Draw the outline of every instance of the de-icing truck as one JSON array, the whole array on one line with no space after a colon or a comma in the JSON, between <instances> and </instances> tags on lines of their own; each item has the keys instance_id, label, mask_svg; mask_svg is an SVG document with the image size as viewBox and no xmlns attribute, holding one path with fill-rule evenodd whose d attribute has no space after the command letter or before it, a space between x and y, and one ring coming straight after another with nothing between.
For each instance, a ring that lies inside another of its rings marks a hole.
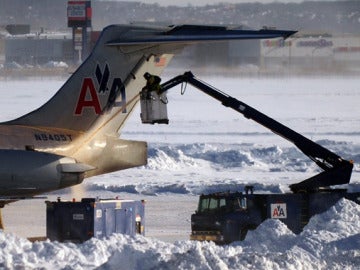
<instances>
[{"instance_id":1,"label":"de-icing truck","mask_svg":"<svg viewBox=\"0 0 360 270\"><path fill-rule=\"evenodd\" d=\"M342 198L348 199L360 204L360 192L349 193L345 186L349 184L353 167L353 161L346 160L329 150L242 102L213 87L198 79L191 72L187 72L161 84L160 91L149 91L145 87L141 92L141 118L143 123L168 123L166 106L167 104L166 91L175 86L182 83L189 83L206 94L218 100L225 106L231 108L263 126L292 143L320 167L322 172L303 181L290 185L292 193L280 194L254 194L252 186L247 186L244 192L220 192L200 196L197 210L191 217L191 231L190 240L207 240L222 244L244 239L248 231L254 229L264 221L269 218L277 219L283 222L295 233L300 233L311 217L327 210Z\"/></svg>"}]
</instances>

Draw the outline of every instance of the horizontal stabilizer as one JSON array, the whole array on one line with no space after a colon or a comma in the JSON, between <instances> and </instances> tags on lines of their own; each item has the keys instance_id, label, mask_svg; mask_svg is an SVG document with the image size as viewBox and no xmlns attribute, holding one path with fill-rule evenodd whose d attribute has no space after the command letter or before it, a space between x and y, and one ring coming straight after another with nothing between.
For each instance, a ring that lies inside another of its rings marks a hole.
<instances>
[{"instance_id":1,"label":"horizontal stabilizer","mask_svg":"<svg viewBox=\"0 0 360 270\"><path fill-rule=\"evenodd\" d=\"M236 40L247 39L264 39L281 37L285 39L297 32L294 31L266 29L256 30L246 30L234 28L230 28L223 26L212 26L190 25L179 25L181 26L176 26L167 31L161 32L157 35L151 35L147 36L142 33L137 36L134 32L129 38L125 37L120 40L111 41L106 44L109 46L114 46L137 45L145 44L178 43L188 43L206 41Z\"/></svg>"}]
</instances>

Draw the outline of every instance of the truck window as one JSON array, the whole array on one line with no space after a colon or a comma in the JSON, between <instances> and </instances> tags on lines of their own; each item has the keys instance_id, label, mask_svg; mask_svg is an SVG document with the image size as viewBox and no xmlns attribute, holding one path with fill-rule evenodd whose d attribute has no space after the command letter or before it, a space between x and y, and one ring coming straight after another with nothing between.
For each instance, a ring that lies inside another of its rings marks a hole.
<instances>
[{"instance_id":1,"label":"truck window","mask_svg":"<svg viewBox=\"0 0 360 270\"><path fill-rule=\"evenodd\" d=\"M219 201L219 207L221 208L222 207L226 207L226 202L225 198L221 198Z\"/></svg>"},{"instance_id":2,"label":"truck window","mask_svg":"<svg viewBox=\"0 0 360 270\"><path fill-rule=\"evenodd\" d=\"M230 201L229 202L229 206L231 210L242 210L247 209L247 202L246 198L235 198Z\"/></svg>"},{"instance_id":3,"label":"truck window","mask_svg":"<svg viewBox=\"0 0 360 270\"><path fill-rule=\"evenodd\" d=\"M214 198L211 198L210 201L209 206L209 210L213 210L218 208L218 204L219 200Z\"/></svg>"},{"instance_id":4,"label":"truck window","mask_svg":"<svg viewBox=\"0 0 360 270\"><path fill-rule=\"evenodd\" d=\"M201 198L199 202L198 212L200 212L211 211L220 209L220 207L226 207L226 202L225 198Z\"/></svg>"},{"instance_id":5,"label":"truck window","mask_svg":"<svg viewBox=\"0 0 360 270\"><path fill-rule=\"evenodd\" d=\"M247 199L246 198L242 198L240 201L241 208L246 209L247 209Z\"/></svg>"},{"instance_id":6,"label":"truck window","mask_svg":"<svg viewBox=\"0 0 360 270\"><path fill-rule=\"evenodd\" d=\"M206 211L208 208L209 203L209 199L207 198L205 199L200 199L198 212L201 212L199 213Z\"/></svg>"}]
</instances>

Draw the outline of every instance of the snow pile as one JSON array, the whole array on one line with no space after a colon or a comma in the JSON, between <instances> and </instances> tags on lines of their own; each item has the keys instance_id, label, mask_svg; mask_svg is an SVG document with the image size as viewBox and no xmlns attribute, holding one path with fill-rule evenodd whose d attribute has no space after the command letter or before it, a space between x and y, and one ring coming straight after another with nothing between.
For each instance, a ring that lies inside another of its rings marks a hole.
<instances>
[{"instance_id":1,"label":"snow pile","mask_svg":"<svg viewBox=\"0 0 360 270\"><path fill-rule=\"evenodd\" d=\"M244 242L237 242L227 246L217 246L212 243L188 241L178 241L172 244L140 236L133 238L118 234L102 239L93 239L81 244L51 242L47 241L32 243L26 240L4 232L0 232L0 267L8 269L31 269L35 268L50 269L181 269L337 269L357 269L360 264L360 206L350 201L342 199L325 213L313 217L300 235L294 235L280 220L267 220L254 231L249 232Z\"/></svg>"},{"instance_id":2,"label":"snow pile","mask_svg":"<svg viewBox=\"0 0 360 270\"><path fill-rule=\"evenodd\" d=\"M294 266L294 269L357 269L360 264L360 206L351 201L342 199L326 212L313 217L300 235L295 235L282 223L278 220L268 220L262 223L257 230L249 232L244 242L240 244L247 250L261 254L269 254L264 257L271 258L269 255L279 254L278 259L271 260L270 268L290 269Z\"/></svg>"},{"instance_id":3,"label":"snow pile","mask_svg":"<svg viewBox=\"0 0 360 270\"><path fill-rule=\"evenodd\" d=\"M150 194L154 195L162 193L198 194L223 191L243 191L245 185L254 185L256 193L265 192L275 193L288 191L289 184L298 182L319 173L320 169L306 156L294 147L276 146L264 146L253 143L243 143L239 144L227 143L191 143L185 144L151 143L148 150L148 162L146 166L99 177L84 182L89 190L104 190L116 192L127 192L137 194ZM344 157L353 157L355 162L353 178L357 177L354 173L359 172L359 158L360 148L359 144L339 141L321 141L328 149L334 149ZM354 183L354 191L360 191L360 183Z\"/></svg>"},{"instance_id":4,"label":"snow pile","mask_svg":"<svg viewBox=\"0 0 360 270\"><path fill-rule=\"evenodd\" d=\"M177 170L187 168L207 167L216 170L226 170L235 168L244 170L250 167L256 167L257 170L268 171L298 171L303 172L308 170L312 171L311 165L314 163L298 150L294 147L264 146L252 143L243 144L219 143L210 143L202 144L196 143L194 144L150 144L148 155L148 164L145 169L160 170Z\"/></svg>"}]
</instances>

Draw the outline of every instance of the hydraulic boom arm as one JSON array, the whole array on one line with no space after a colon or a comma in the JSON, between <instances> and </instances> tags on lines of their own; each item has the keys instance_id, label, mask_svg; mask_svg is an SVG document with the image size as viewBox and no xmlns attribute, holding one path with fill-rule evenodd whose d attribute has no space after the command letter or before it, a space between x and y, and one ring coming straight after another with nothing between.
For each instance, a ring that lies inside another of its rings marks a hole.
<instances>
[{"instance_id":1,"label":"hydraulic boom arm","mask_svg":"<svg viewBox=\"0 0 360 270\"><path fill-rule=\"evenodd\" d=\"M310 178L298 183L290 185L292 192L314 192L320 188L336 185L349 184L353 166L352 162L344 159L327 149L289 128L244 103L209 85L196 78L191 72L187 72L166 82L161 85L161 92L164 92L182 83L189 83L198 89L218 100L225 106L229 107L242 114L247 118L255 121L296 145L299 149L319 166L324 171Z\"/></svg>"}]
</instances>

